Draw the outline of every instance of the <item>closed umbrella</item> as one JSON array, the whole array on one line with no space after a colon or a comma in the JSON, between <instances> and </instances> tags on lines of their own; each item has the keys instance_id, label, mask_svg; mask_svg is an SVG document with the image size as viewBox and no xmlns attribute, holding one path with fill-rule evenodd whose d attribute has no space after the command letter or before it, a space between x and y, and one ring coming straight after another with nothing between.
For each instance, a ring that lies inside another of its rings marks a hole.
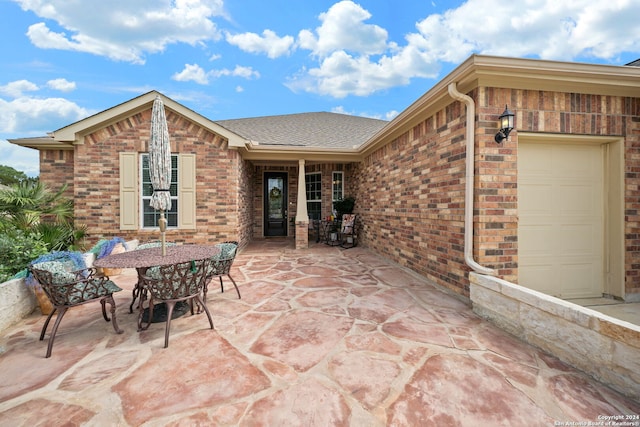
<instances>
[{"instance_id":1,"label":"closed umbrella","mask_svg":"<svg viewBox=\"0 0 640 427\"><path fill-rule=\"evenodd\" d=\"M149 145L149 165L150 177L153 190L150 206L160 211L160 217L158 223L161 233L161 240L162 254L166 256L165 235L167 223L163 212L170 210L172 205L170 192L171 176L171 155L168 130L164 106L161 97L156 95L152 110L150 140Z\"/></svg>"}]
</instances>

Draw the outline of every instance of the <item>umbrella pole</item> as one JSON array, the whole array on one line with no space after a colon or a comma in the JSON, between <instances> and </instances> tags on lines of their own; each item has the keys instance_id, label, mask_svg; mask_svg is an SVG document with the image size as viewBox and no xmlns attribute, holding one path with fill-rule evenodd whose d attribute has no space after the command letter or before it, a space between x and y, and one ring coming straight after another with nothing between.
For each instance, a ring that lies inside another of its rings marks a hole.
<instances>
[{"instance_id":1,"label":"umbrella pole","mask_svg":"<svg viewBox=\"0 0 640 427\"><path fill-rule=\"evenodd\" d=\"M162 256L166 255L165 233L167 224L166 225L166 220L164 216L164 210L160 210L160 217L158 221L159 226L161 233L161 240Z\"/></svg>"}]
</instances>

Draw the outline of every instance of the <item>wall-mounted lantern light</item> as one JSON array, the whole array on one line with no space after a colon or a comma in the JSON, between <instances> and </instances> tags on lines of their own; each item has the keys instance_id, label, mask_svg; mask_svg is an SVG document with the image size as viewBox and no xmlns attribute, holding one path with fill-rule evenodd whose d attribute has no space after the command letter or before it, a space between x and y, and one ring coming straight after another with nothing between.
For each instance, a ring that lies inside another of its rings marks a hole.
<instances>
[{"instance_id":1,"label":"wall-mounted lantern light","mask_svg":"<svg viewBox=\"0 0 640 427\"><path fill-rule=\"evenodd\" d=\"M514 128L514 113L510 111L505 104L505 109L503 113L499 117L499 124L500 128L498 132L495 136L495 140L499 145L503 140L508 138L509 134Z\"/></svg>"}]
</instances>

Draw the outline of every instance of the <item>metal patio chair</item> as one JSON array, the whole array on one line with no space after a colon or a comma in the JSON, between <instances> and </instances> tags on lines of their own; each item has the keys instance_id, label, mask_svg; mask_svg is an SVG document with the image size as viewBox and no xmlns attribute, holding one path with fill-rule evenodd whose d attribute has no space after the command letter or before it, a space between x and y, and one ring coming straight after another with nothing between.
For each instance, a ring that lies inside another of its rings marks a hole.
<instances>
[{"instance_id":1,"label":"metal patio chair","mask_svg":"<svg viewBox=\"0 0 640 427\"><path fill-rule=\"evenodd\" d=\"M120 335L124 331L118 328L116 317L116 306L112 294L121 290L108 276L98 275L96 268L88 268L76 271L70 271L63 261L50 261L29 266L30 272L38 282L53 305L53 309L47 318L41 332L40 340L43 340L50 321L54 313L58 312L48 343L46 358L51 356L53 345L58 328L66 312L73 307L96 301L101 303L103 317L107 322L111 321L116 332ZM110 305L111 320L106 314L106 302Z\"/></svg>"},{"instance_id":2,"label":"metal patio chair","mask_svg":"<svg viewBox=\"0 0 640 427\"><path fill-rule=\"evenodd\" d=\"M168 348L171 321L174 308L177 302L183 301L190 303L192 316L194 314L193 305L194 299L198 306L203 308L208 318L211 329L214 329L212 318L202 296L208 269L212 261L208 259L199 261L190 261L151 268L147 270L145 274L141 274L142 286L140 297L138 324L138 331L148 329L153 319L154 306L165 302L167 310L164 347ZM147 318L146 325L144 325L145 303L147 300Z\"/></svg>"},{"instance_id":3,"label":"metal patio chair","mask_svg":"<svg viewBox=\"0 0 640 427\"><path fill-rule=\"evenodd\" d=\"M207 277L204 292L204 300L206 301L208 285L214 277L219 277L221 289L221 292L224 292L223 277L225 275L230 279L236 290L239 299L241 299L241 295L238 287L235 281L230 274L230 271L237 252L238 242L236 241L227 241L216 245L220 250L219 254L212 258L212 263L207 273Z\"/></svg>"}]
</instances>

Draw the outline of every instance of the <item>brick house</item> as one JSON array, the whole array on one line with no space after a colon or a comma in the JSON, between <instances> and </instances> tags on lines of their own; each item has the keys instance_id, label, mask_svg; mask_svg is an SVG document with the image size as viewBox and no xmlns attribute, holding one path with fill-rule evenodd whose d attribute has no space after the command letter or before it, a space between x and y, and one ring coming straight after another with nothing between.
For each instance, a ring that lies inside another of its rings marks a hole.
<instances>
[{"instance_id":1,"label":"brick house","mask_svg":"<svg viewBox=\"0 0 640 427\"><path fill-rule=\"evenodd\" d=\"M493 276L564 298L605 294L640 302L640 68L480 56L474 54L390 122L328 113L311 113L214 122L164 96L175 172L174 210L169 213L168 239L178 242L211 243L234 238L243 245L251 240L274 235L295 236L297 249L307 247L309 217L326 217L334 199L354 195L361 224L359 243L461 295L470 296L470 271ZM143 241L157 239L156 215L148 206L149 187L145 168L154 91L52 132L48 137L16 139L9 142L40 150L40 179L55 189L66 183L74 200L76 222L88 225L89 237L116 236ZM515 113L515 131L501 144L494 142L498 118L506 106ZM271 197L278 200L275 207L269 204Z\"/></svg>"}]
</instances>

